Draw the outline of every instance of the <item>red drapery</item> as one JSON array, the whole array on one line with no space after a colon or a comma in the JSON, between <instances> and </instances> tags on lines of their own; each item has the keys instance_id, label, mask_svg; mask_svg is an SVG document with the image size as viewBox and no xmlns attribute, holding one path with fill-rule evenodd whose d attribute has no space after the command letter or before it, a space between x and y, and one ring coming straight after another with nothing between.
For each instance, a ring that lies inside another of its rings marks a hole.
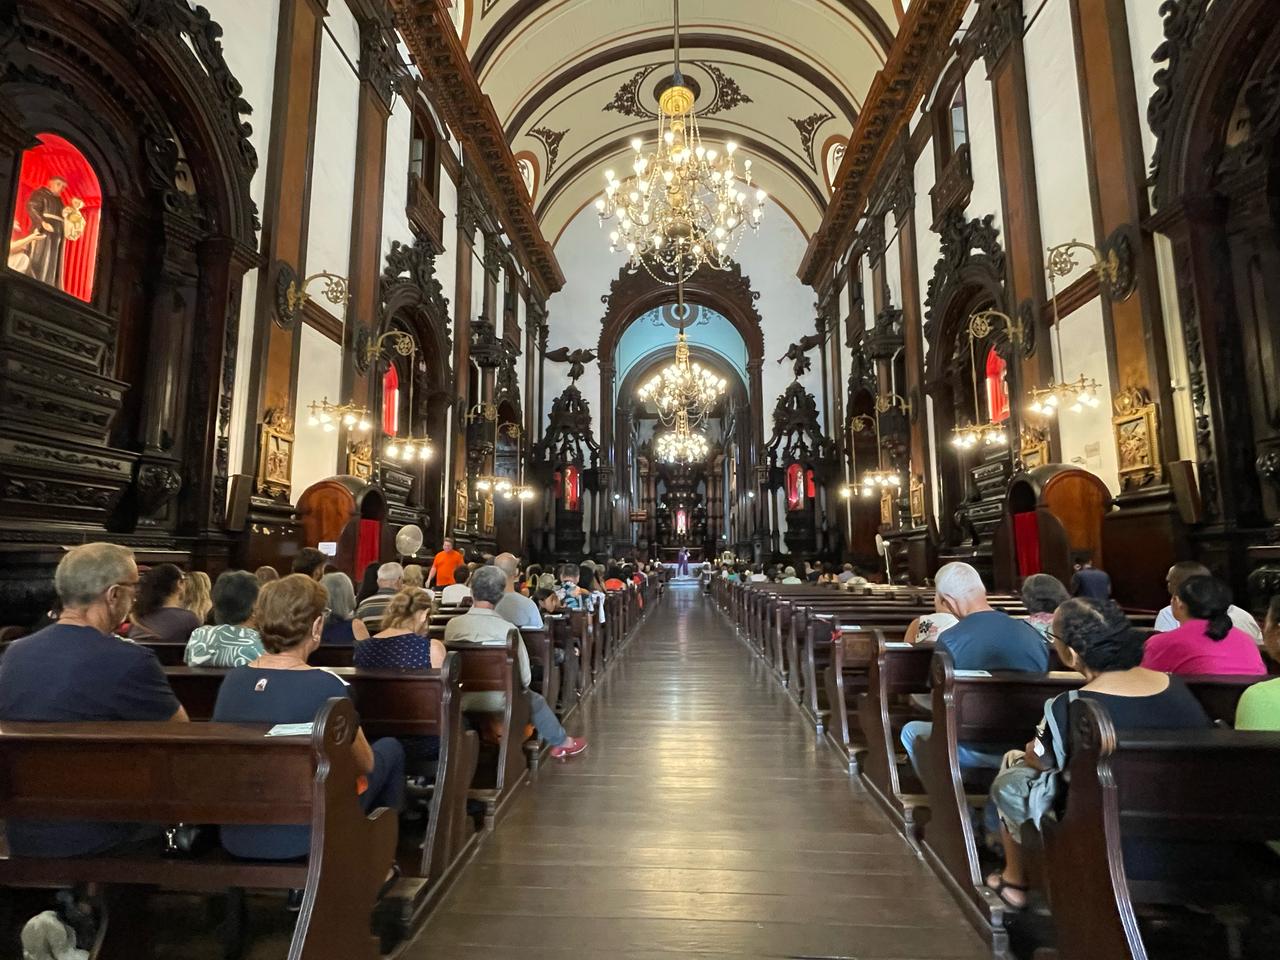
<instances>
[{"instance_id":1,"label":"red drapery","mask_svg":"<svg viewBox=\"0 0 1280 960\"><path fill-rule=\"evenodd\" d=\"M383 376L382 387L382 411L383 431L386 436L396 436L398 432L399 392L399 382L397 368L392 364Z\"/></svg>"},{"instance_id":2,"label":"red drapery","mask_svg":"<svg viewBox=\"0 0 1280 960\"><path fill-rule=\"evenodd\" d=\"M39 145L24 152L19 177L16 202L11 225L11 241L28 236L35 230L26 208L27 201L33 191L46 186L51 178L60 177L66 182L60 198L68 204L75 198L83 202L80 212L85 218L84 232L78 240L64 240L61 287L64 291L86 302L91 301L100 227L102 202L101 187L93 169L80 151L68 141L54 134L45 133L37 135Z\"/></svg>"},{"instance_id":3,"label":"red drapery","mask_svg":"<svg viewBox=\"0 0 1280 960\"><path fill-rule=\"evenodd\" d=\"M986 389L991 423L1000 423L1006 421L1010 415L1010 407L1007 380L1007 364L993 347L988 353L986 363Z\"/></svg>"},{"instance_id":4,"label":"red drapery","mask_svg":"<svg viewBox=\"0 0 1280 960\"><path fill-rule=\"evenodd\" d=\"M380 560L381 521L362 518L360 522L354 571L356 577L360 577L367 566Z\"/></svg>"},{"instance_id":5,"label":"red drapery","mask_svg":"<svg viewBox=\"0 0 1280 960\"><path fill-rule=\"evenodd\" d=\"M1015 549L1019 575L1023 577L1042 572L1038 528L1038 517L1035 511L1013 514Z\"/></svg>"}]
</instances>

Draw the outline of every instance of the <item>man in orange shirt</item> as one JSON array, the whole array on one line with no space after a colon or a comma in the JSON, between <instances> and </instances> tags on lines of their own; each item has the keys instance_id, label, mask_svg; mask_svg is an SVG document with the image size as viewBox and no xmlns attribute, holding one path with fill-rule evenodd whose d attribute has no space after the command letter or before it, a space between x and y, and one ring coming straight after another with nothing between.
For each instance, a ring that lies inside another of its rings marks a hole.
<instances>
[{"instance_id":1,"label":"man in orange shirt","mask_svg":"<svg viewBox=\"0 0 1280 960\"><path fill-rule=\"evenodd\" d=\"M442 550L435 555L431 569L427 577L426 584L429 588L433 582L441 588L455 583L454 571L466 561L461 552L454 549L453 541L449 538L445 538L442 543Z\"/></svg>"}]
</instances>

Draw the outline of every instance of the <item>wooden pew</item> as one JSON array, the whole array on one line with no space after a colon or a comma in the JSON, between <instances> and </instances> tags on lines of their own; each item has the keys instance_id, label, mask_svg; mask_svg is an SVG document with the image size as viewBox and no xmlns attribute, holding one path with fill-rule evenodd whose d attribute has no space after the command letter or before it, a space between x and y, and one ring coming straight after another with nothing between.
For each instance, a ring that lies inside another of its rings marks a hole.
<instances>
[{"instance_id":1,"label":"wooden pew","mask_svg":"<svg viewBox=\"0 0 1280 960\"><path fill-rule=\"evenodd\" d=\"M382 914L392 922L400 937L408 937L439 891L441 882L469 852L476 838L466 813L467 794L476 772L478 744L475 733L465 729L461 709L461 655L451 652L440 670L402 671L366 671L348 667L330 669L347 683L367 738L434 736L441 742L423 842L412 850L402 849L397 856L404 876L384 901ZM226 669L182 667L166 667L166 676L173 691L194 721L210 719Z\"/></svg>"},{"instance_id":2,"label":"wooden pew","mask_svg":"<svg viewBox=\"0 0 1280 960\"><path fill-rule=\"evenodd\" d=\"M213 893L232 888L305 890L288 954L289 960L379 960L378 942L370 933L370 918L396 848L396 814L383 808L367 818L359 806L351 744L357 727L355 709L349 701L334 698L318 712L312 736L267 738L262 725L109 722L76 724L0 723L0 818L113 822L267 825L310 823L313 853L306 862L245 862L216 851L192 860L164 858L160 843L131 845L127 852L77 858L0 857L0 884L11 886L66 886L89 882L108 885L107 917L94 960L131 960L152 955L141 887Z\"/></svg>"},{"instance_id":3,"label":"wooden pew","mask_svg":"<svg viewBox=\"0 0 1280 960\"><path fill-rule=\"evenodd\" d=\"M934 648L932 644L913 645L890 641L882 634L876 637L876 647L868 667L867 690L856 697L857 711L866 751L860 762L860 778L872 797L888 815L910 843L918 849L921 826L917 818L917 810L927 809L927 797L917 789L905 792L897 758L901 750L900 731L905 722L914 718L906 698L913 694L927 691ZM909 776L913 788L918 787L913 771Z\"/></svg>"},{"instance_id":4,"label":"wooden pew","mask_svg":"<svg viewBox=\"0 0 1280 960\"><path fill-rule=\"evenodd\" d=\"M1280 838L1280 733L1240 732L1224 729L1123 732L1115 730L1104 708L1095 701L1080 700L1070 706L1070 786L1061 822L1046 821L1043 834L1044 860L1060 960L1148 960L1138 916L1142 904L1194 904L1200 907L1254 902L1266 879L1247 858L1237 882L1163 877L1157 882L1127 877L1121 847L1122 840L1159 839L1169 841L1257 844Z\"/></svg>"}]
</instances>

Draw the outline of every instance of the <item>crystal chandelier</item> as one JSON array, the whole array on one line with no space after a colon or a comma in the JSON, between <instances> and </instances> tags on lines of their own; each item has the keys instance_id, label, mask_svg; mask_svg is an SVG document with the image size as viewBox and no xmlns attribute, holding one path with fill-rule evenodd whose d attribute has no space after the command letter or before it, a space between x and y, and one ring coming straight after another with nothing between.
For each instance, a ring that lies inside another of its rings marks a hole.
<instances>
[{"instance_id":1,"label":"crystal chandelier","mask_svg":"<svg viewBox=\"0 0 1280 960\"><path fill-rule=\"evenodd\" d=\"M692 432L687 412L682 409L677 411L674 428L669 432L659 435L654 442L655 455L661 462L672 463L686 463L704 461L710 451L710 445L704 434Z\"/></svg>"},{"instance_id":2,"label":"crystal chandelier","mask_svg":"<svg viewBox=\"0 0 1280 960\"><path fill-rule=\"evenodd\" d=\"M618 226L610 233L610 252L625 248L632 271L642 266L659 282L670 284L689 278L704 264L716 270L728 269L745 225L758 229L767 195L763 190L752 191L751 160L745 159L740 173L733 158L738 146L730 140L721 152L703 145L694 108L695 95L680 70L679 0L674 1L674 71L672 82L660 95L657 139L649 153L640 137L630 141L635 155L631 175L620 181L612 170L605 171L605 195L595 203L601 224L616 217Z\"/></svg>"},{"instance_id":3,"label":"crystal chandelier","mask_svg":"<svg viewBox=\"0 0 1280 960\"><path fill-rule=\"evenodd\" d=\"M1087 408L1098 408L1101 402L1097 394L1100 384L1082 373L1075 381L1066 382L1063 370L1063 357L1061 337L1061 325L1056 298L1055 278L1068 276L1078 265L1072 251L1076 248L1087 249L1093 253L1095 261L1092 267L1100 276L1106 278L1107 266L1099 250L1092 245L1074 239L1069 242L1048 248L1047 269L1053 312L1053 327L1056 349L1051 361L1055 369L1055 378L1046 387L1030 389L1029 413L1052 418L1064 407L1072 413L1078 414Z\"/></svg>"},{"instance_id":4,"label":"crystal chandelier","mask_svg":"<svg viewBox=\"0 0 1280 960\"><path fill-rule=\"evenodd\" d=\"M709 412L727 388L727 381L695 361L691 363L687 335L681 330L677 336L674 361L637 390L637 397L642 402L653 402L663 423L672 423L681 412L696 423Z\"/></svg>"}]
</instances>

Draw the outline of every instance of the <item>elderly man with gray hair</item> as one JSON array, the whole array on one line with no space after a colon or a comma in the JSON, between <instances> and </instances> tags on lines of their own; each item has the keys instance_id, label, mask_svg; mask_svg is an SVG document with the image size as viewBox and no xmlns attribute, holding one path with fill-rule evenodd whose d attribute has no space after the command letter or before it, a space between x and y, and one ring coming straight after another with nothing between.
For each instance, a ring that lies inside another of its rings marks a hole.
<instances>
[{"instance_id":1,"label":"elderly man with gray hair","mask_svg":"<svg viewBox=\"0 0 1280 960\"><path fill-rule=\"evenodd\" d=\"M53 581L63 609L57 622L13 643L0 661L0 722L186 721L187 715L170 688L159 661L150 650L112 634L132 607L140 577L131 551L109 543L91 543L70 549L58 564ZM18 856L60 857L94 854L155 831L135 824L55 822L11 818L7 823L9 849Z\"/></svg>"},{"instance_id":2,"label":"elderly man with gray hair","mask_svg":"<svg viewBox=\"0 0 1280 960\"><path fill-rule=\"evenodd\" d=\"M959 622L938 636L936 650L950 653L957 670L1005 671L1042 673L1048 670L1048 648L1040 635L1028 624L990 606L980 575L970 564L952 561L939 569L935 579L938 609L951 613ZM1019 744L959 744L958 756L961 768L999 768L1003 754ZM918 775L919 767L916 758L918 742L932 734L932 722L914 721L905 725L901 735L902 743Z\"/></svg>"},{"instance_id":3,"label":"elderly man with gray hair","mask_svg":"<svg viewBox=\"0 0 1280 960\"><path fill-rule=\"evenodd\" d=\"M506 594L508 576L499 566L483 566L470 577L473 605L467 613L452 618L446 626L444 643L461 642L505 646L512 631L518 632L513 624L500 616L495 608ZM587 740L568 735L543 697L530 689L531 673L527 651L521 638L516 647L521 686L529 703L532 721L540 737L552 745L551 756L556 759L565 759L581 753L587 748ZM505 699L502 693L470 693L463 696L462 707L463 711L500 712L505 708Z\"/></svg>"},{"instance_id":4,"label":"elderly man with gray hair","mask_svg":"<svg viewBox=\"0 0 1280 960\"><path fill-rule=\"evenodd\" d=\"M515 579L518 568L518 559L512 553L503 553L494 558L493 566L503 572L507 579L504 595L495 608L498 615L519 628L543 629L544 624L538 606L533 600L515 591Z\"/></svg>"},{"instance_id":5,"label":"elderly man with gray hair","mask_svg":"<svg viewBox=\"0 0 1280 960\"><path fill-rule=\"evenodd\" d=\"M363 622L371 634L381 630L381 623L391 599L403 587L404 567L399 562L389 562L381 565L377 572L377 591L362 602L355 611L355 618Z\"/></svg>"}]
</instances>

